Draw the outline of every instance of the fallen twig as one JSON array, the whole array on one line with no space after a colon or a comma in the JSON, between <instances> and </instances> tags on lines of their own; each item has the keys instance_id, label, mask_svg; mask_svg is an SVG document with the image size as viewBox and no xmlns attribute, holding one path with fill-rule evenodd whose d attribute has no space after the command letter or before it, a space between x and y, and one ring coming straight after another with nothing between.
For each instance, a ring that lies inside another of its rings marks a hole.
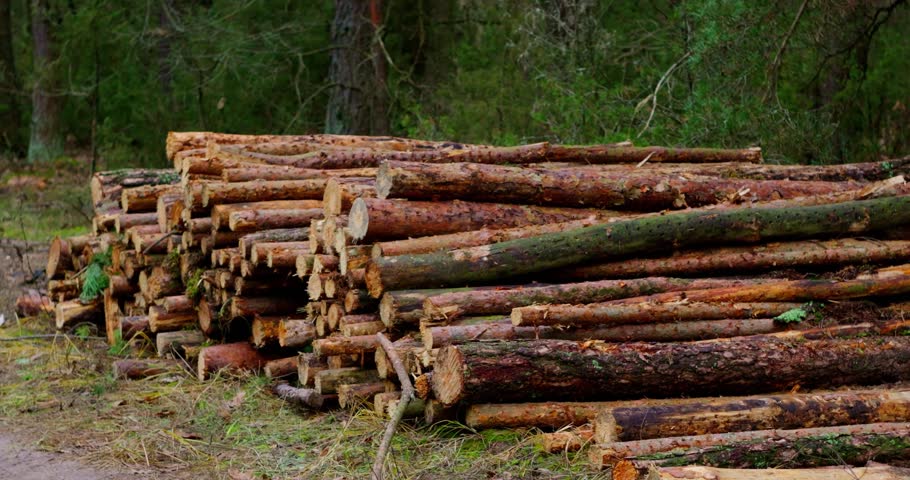
<instances>
[{"instance_id":1,"label":"fallen twig","mask_svg":"<svg viewBox=\"0 0 910 480\"><path fill-rule=\"evenodd\" d=\"M392 343L381 333L377 333L376 337L395 370L401 384L401 393L400 400L397 407L388 423L373 465L371 475L371 480L382 480L383 476L383 472L384 462L390 448L391 442L398 425L403 417L408 405L414 398L414 389L406 370Z\"/></svg>"}]
</instances>

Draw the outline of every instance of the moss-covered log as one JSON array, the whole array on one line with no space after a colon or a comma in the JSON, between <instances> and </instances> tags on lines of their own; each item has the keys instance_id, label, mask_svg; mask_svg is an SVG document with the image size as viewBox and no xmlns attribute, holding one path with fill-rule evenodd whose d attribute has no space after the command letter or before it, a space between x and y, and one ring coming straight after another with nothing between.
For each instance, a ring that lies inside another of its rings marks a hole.
<instances>
[{"instance_id":1,"label":"moss-covered log","mask_svg":"<svg viewBox=\"0 0 910 480\"><path fill-rule=\"evenodd\" d=\"M743 394L785 390L797 385L810 388L854 384L882 383L910 378L910 338L902 337L810 340L759 335L690 343L633 343L617 344L547 340L523 342L473 343L443 348L437 356L434 378L435 397L449 405L462 401L469 403L554 400L603 400L619 398Z\"/></svg>"},{"instance_id":2,"label":"moss-covered log","mask_svg":"<svg viewBox=\"0 0 910 480\"><path fill-rule=\"evenodd\" d=\"M675 248L738 243L753 243L791 238L799 238L862 233L910 224L910 197L894 197L808 207L727 209L689 213L678 213L613 223L471 248L421 255L410 255L376 259L368 266L367 281L371 294L377 297L385 290L412 288L417 285L428 287L501 282L505 279L596 261L608 261Z\"/></svg>"}]
</instances>

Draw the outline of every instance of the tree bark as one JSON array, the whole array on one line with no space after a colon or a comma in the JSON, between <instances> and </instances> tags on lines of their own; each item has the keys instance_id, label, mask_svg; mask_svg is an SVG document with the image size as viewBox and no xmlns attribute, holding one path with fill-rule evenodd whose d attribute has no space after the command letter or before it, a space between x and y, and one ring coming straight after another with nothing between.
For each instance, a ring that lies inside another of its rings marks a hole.
<instances>
[{"instance_id":1,"label":"tree bark","mask_svg":"<svg viewBox=\"0 0 910 480\"><path fill-rule=\"evenodd\" d=\"M282 347L302 347L308 344L317 337L312 321L304 319L282 319L279 328L279 345Z\"/></svg>"},{"instance_id":2,"label":"tree bark","mask_svg":"<svg viewBox=\"0 0 910 480\"><path fill-rule=\"evenodd\" d=\"M284 229L264 230L253 233L243 234L238 243L239 247L244 258L250 259L254 245L258 243L287 242L308 241L309 228L290 228Z\"/></svg>"},{"instance_id":3,"label":"tree bark","mask_svg":"<svg viewBox=\"0 0 910 480\"><path fill-rule=\"evenodd\" d=\"M763 318L772 318L791 310L803 307L802 303L788 302L716 303L691 302L683 304L655 304L651 303L616 305L605 303L596 303L580 305L533 305L512 309L511 321L514 326L598 326L704 320Z\"/></svg>"},{"instance_id":4,"label":"tree bark","mask_svg":"<svg viewBox=\"0 0 910 480\"><path fill-rule=\"evenodd\" d=\"M259 180L247 182L225 183L220 182L203 185L201 204L204 207L219 204L280 200L322 200L326 181L325 177L315 179L276 181L263 181Z\"/></svg>"},{"instance_id":5,"label":"tree bark","mask_svg":"<svg viewBox=\"0 0 910 480\"><path fill-rule=\"evenodd\" d=\"M701 163L740 162L747 163L763 163L761 148L733 149L689 148L671 148L654 146L642 147L611 145L578 146L558 145L553 145L547 151L546 160L554 162L569 162L590 164L639 163L647 159L648 162Z\"/></svg>"},{"instance_id":6,"label":"tree bark","mask_svg":"<svg viewBox=\"0 0 910 480\"><path fill-rule=\"evenodd\" d=\"M514 308L540 304L586 304L666 292L732 287L743 287L781 281L776 279L715 279L711 278L697 279L657 277L623 280L604 280L591 282L551 285L533 285L510 288L504 287L467 289L436 294L426 297L423 303L423 314L431 319L452 321L459 318L473 316L508 315Z\"/></svg>"},{"instance_id":7,"label":"tree bark","mask_svg":"<svg viewBox=\"0 0 910 480\"><path fill-rule=\"evenodd\" d=\"M376 185L378 198L404 198L418 200L466 200L565 207L607 208L640 211L654 211L711 205L733 200L764 201L832 193L861 187L857 182L784 181L733 179L702 176L665 176L633 172L613 172L587 168L539 169L466 163L430 164L403 162L385 162L378 172Z\"/></svg>"},{"instance_id":8,"label":"tree bark","mask_svg":"<svg viewBox=\"0 0 910 480\"><path fill-rule=\"evenodd\" d=\"M589 218L606 218L618 216L616 212L587 209L558 208L454 201L450 202L429 202L392 199L386 200L359 198L354 202L349 215L348 230L352 239L365 241L388 240L462 232L477 230L490 225L509 227L536 225Z\"/></svg>"},{"instance_id":9,"label":"tree bark","mask_svg":"<svg viewBox=\"0 0 910 480\"><path fill-rule=\"evenodd\" d=\"M306 301L298 298L278 297L246 297L234 296L231 301L230 314L232 318L252 318L256 315L283 315L295 313L297 308L302 306Z\"/></svg>"},{"instance_id":10,"label":"tree bark","mask_svg":"<svg viewBox=\"0 0 910 480\"><path fill-rule=\"evenodd\" d=\"M10 150L17 153L22 151L20 132L21 121L19 99L20 85L15 62L11 18L11 0L0 0L0 146L4 150Z\"/></svg>"},{"instance_id":11,"label":"tree bark","mask_svg":"<svg viewBox=\"0 0 910 480\"><path fill-rule=\"evenodd\" d=\"M276 379L280 378L295 377L297 376L297 356L294 356L273 360L266 363L263 370L267 378Z\"/></svg>"},{"instance_id":12,"label":"tree bark","mask_svg":"<svg viewBox=\"0 0 910 480\"><path fill-rule=\"evenodd\" d=\"M557 273L560 279L634 278L649 276L707 274L726 272L739 272L800 267L830 267L853 264L870 264L910 260L910 241L894 240L878 240L857 238L820 241L809 241L773 243L762 245L720 248L682 252L667 257L633 259L567 269Z\"/></svg>"},{"instance_id":13,"label":"tree bark","mask_svg":"<svg viewBox=\"0 0 910 480\"><path fill-rule=\"evenodd\" d=\"M910 454L910 423L878 423L872 424L811 428L789 430L764 430L655 439L614 443L592 449L588 455L595 467L601 468L614 465L623 459L648 460L655 466L662 465L696 464L731 468L755 468L765 465L785 464L792 467L812 467L834 465L862 465L872 459L879 461L906 460Z\"/></svg>"},{"instance_id":14,"label":"tree bark","mask_svg":"<svg viewBox=\"0 0 910 480\"><path fill-rule=\"evenodd\" d=\"M236 212L255 211L282 210L293 209L314 209L321 208L321 202L317 200L276 200L270 201L266 201L239 203L230 203L218 205L214 205L211 210L211 217L212 227L218 230L225 230L229 228L230 219L230 215Z\"/></svg>"},{"instance_id":15,"label":"tree bark","mask_svg":"<svg viewBox=\"0 0 910 480\"><path fill-rule=\"evenodd\" d=\"M321 208L313 208L311 209L285 209L263 210L248 210L231 212L229 216L229 226L232 231L241 232L247 232L283 228L291 228L308 226L312 220L323 217L323 212Z\"/></svg>"},{"instance_id":16,"label":"tree bark","mask_svg":"<svg viewBox=\"0 0 910 480\"><path fill-rule=\"evenodd\" d=\"M329 369L323 370L315 374L314 388L319 394L332 394L337 392L337 389L340 385L373 382L380 380L375 370L364 370L358 367L344 367L346 368Z\"/></svg>"},{"instance_id":17,"label":"tree bark","mask_svg":"<svg viewBox=\"0 0 910 480\"><path fill-rule=\"evenodd\" d=\"M345 355L371 353L376 351L378 342L373 334L354 337L337 336L318 339L312 342L314 353L323 356Z\"/></svg>"},{"instance_id":18,"label":"tree bark","mask_svg":"<svg viewBox=\"0 0 910 480\"><path fill-rule=\"evenodd\" d=\"M159 358L170 354L184 355L184 347L201 345L205 339L201 332L197 330L178 330L180 331L163 332L159 332L155 337L156 350Z\"/></svg>"},{"instance_id":19,"label":"tree bark","mask_svg":"<svg viewBox=\"0 0 910 480\"><path fill-rule=\"evenodd\" d=\"M344 300L344 309L346 313L364 313L370 311L375 311L378 306L378 301L370 296L366 290L358 289L354 289L346 292Z\"/></svg>"},{"instance_id":20,"label":"tree bark","mask_svg":"<svg viewBox=\"0 0 910 480\"><path fill-rule=\"evenodd\" d=\"M377 298L382 291L411 288L417 284L430 287L498 282L514 277L572 266L587 262L610 260L675 248L735 243L752 243L782 239L878 231L910 223L910 197L895 197L810 207L734 209L692 213L678 213L626 221L471 248L430 254L374 259L367 270L367 284L372 295Z\"/></svg>"},{"instance_id":21,"label":"tree bark","mask_svg":"<svg viewBox=\"0 0 910 480\"><path fill-rule=\"evenodd\" d=\"M175 184L180 178L170 169L125 169L94 173L90 182L91 197L93 206L98 206L106 202L121 200L122 190L148 185Z\"/></svg>"},{"instance_id":22,"label":"tree bark","mask_svg":"<svg viewBox=\"0 0 910 480\"><path fill-rule=\"evenodd\" d=\"M48 162L64 154L64 133L61 128L60 119L65 97L62 92L59 80L59 67L54 64L58 61L56 42L53 32L51 9L48 0L31 0L32 35L34 67L37 76L32 93L31 132L27 156L29 163Z\"/></svg>"},{"instance_id":23,"label":"tree bark","mask_svg":"<svg viewBox=\"0 0 910 480\"><path fill-rule=\"evenodd\" d=\"M155 302L163 309L165 313L176 313L194 311L195 303L194 299L184 295L176 295L164 297Z\"/></svg>"},{"instance_id":24,"label":"tree bark","mask_svg":"<svg viewBox=\"0 0 910 480\"><path fill-rule=\"evenodd\" d=\"M330 178L326 183L323 199L323 209L327 215L339 215L344 211L349 210L357 198L376 198L375 182L370 178L368 182L361 178ZM371 177L376 177L374 173ZM322 170L327 172L330 170Z\"/></svg>"},{"instance_id":25,"label":"tree bark","mask_svg":"<svg viewBox=\"0 0 910 480\"><path fill-rule=\"evenodd\" d=\"M117 360L113 363L113 377L120 379L125 379L136 380L178 371L178 365L176 361L163 359L123 359Z\"/></svg>"},{"instance_id":26,"label":"tree bark","mask_svg":"<svg viewBox=\"0 0 910 480\"><path fill-rule=\"evenodd\" d=\"M152 333L180 330L190 326L195 326L198 322L198 318L195 311L173 313L173 314L166 313L161 307L151 306L148 311L149 324L149 328Z\"/></svg>"},{"instance_id":27,"label":"tree bark","mask_svg":"<svg viewBox=\"0 0 910 480\"><path fill-rule=\"evenodd\" d=\"M910 469L869 462L865 467L849 467L833 466L829 468L807 468L799 469L795 468L747 469L736 469L699 466L665 467L654 467L654 477L648 477L657 480L775 480L897 480L910 478ZM639 472L633 465L631 473L630 480L637 480ZM642 465L641 472L643 476L652 469L647 465ZM616 478L616 471L614 467L614 478Z\"/></svg>"},{"instance_id":28,"label":"tree bark","mask_svg":"<svg viewBox=\"0 0 910 480\"><path fill-rule=\"evenodd\" d=\"M266 354L255 349L246 341L204 347L200 352L197 365L197 378L202 381L220 370L224 370L230 373L238 373L242 371L250 371L257 372L263 368L267 362L276 358L275 354Z\"/></svg>"},{"instance_id":29,"label":"tree bark","mask_svg":"<svg viewBox=\"0 0 910 480\"><path fill-rule=\"evenodd\" d=\"M910 378L910 338L897 337L877 338L801 340L767 336L750 336L691 343L642 343L610 344L549 340L529 342L477 343L445 347L439 353L435 367L434 390L436 398L449 405L462 401L467 403L548 400L604 400L612 398L679 396L684 395L742 394L789 389L798 384L804 387L830 387L847 384L881 383Z\"/></svg>"},{"instance_id":30,"label":"tree bark","mask_svg":"<svg viewBox=\"0 0 910 480\"><path fill-rule=\"evenodd\" d=\"M321 409L325 401L325 397L312 389L304 388L296 388L284 383L278 383L272 387L273 392L281 399L295 404L301 406L312 409Z\"/></svg>"},{"instance_id":31,"label":"tree bark","mask_svg":"<svg viewBox=\"0 0 910 480\"><path fill-rule=\"evenodd\" d=\"M341 169L330 170L301 168L277 165L263 165L251 164L233 168L225 168L221 170L221 180L225 182L244 182L258 180L274 181L279 180L298 180L329 177L337 178L358 177L375 177L377 170L373 168Z\"/></svg>"}]
</instances>

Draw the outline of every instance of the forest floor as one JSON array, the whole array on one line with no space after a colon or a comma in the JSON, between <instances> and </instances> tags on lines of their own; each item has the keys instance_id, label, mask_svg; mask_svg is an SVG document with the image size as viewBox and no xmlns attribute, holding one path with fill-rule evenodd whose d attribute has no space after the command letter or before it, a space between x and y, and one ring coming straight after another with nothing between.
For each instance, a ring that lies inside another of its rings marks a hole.
<instances>
[{"instance_id":1,"label":"forest floor","mask_svg":"<svg viewBox=\"0 0 910 480\"><path fill-rule=\"evenodd\" d=\"M9 340L22 335L53 332L51 317L16 318L13 313L15 298L24 289L42 284L47 242L54 234L69 235L85 231L90 222L72 208L90 212L86 176L64 168L53 174L27 173L23 184L9 185L9 179L23 176L2 172L0 202L0 312L5 322L0 329L0 476L6 478L117 479L121 478L226 479L366 479L386 422L368 409L310 412L292 408L269 393L268 380L260 376L222 377L199 383L191 369L181 369L141 381L117 381L111 376L111 363L125 353L114 351L102 340L72 336L35 340ZM453 421L430 426L405 421L396 435L388 462L390 479L590 479L610 477L590 470L584 454L549 455L540 452L535 445L535 431L474 430Z\"/></svg>"}]
</instances>

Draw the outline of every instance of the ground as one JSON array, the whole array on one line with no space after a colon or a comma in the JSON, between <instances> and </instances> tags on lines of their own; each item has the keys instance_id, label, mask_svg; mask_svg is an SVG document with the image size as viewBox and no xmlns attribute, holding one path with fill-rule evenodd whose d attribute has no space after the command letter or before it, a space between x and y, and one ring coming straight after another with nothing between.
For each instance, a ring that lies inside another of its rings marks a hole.
<instances>
[{"instance_id":1,"label":"ground","mask_svg":"<svg viewBox=\"0 0 910 480\"><path fill-rule=\"evenodd\" d=\"M21 335L52 332L50 318L18 318L13 315L14 299L23 288L40 288L47 242L55 234L69 235L83 232L89 223L88 176L82 169L65 167L3 174L0 189L0 277L0 311L5 321L0 330L0 473L3 478L117 479L156 478L191 479L315 478L366 479L386 421L365 409L310 412L293 409L270 394L267 379L258 376L222 377L200 383L188 369L180 369L143 381L114 381L110 363L127 353L111 349L102 339L71 337L35 340L8 340ZM553 479L608 478L588 469L585 454L547 455L536 450L533 431L474 431L453 421L428 427L405 421L393 442L388 479Z\"/></svg>"}]
</instances>

